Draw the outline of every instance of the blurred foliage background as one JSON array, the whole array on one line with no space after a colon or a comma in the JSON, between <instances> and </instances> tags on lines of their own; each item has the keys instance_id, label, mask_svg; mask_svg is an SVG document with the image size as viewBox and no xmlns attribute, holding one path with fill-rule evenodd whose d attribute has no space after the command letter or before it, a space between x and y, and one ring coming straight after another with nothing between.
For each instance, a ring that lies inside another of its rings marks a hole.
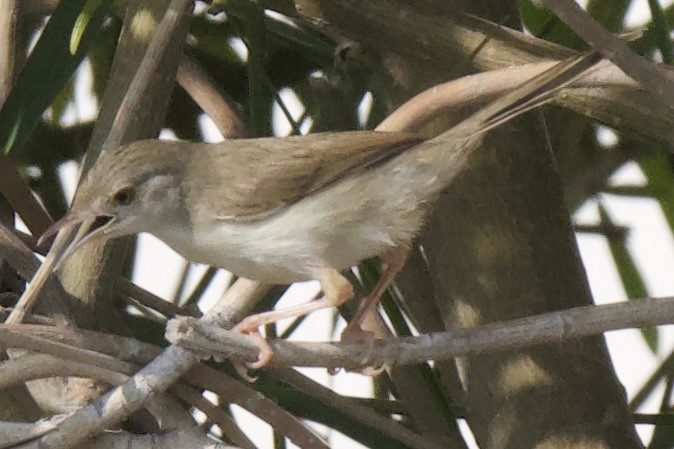
<instances>
[{"instance_id":1,"label":"blurred foliage background","mask_svg":"<svg viewBox=\"0 0 674 449\"><path fill-rule=\"evenodd\" d=\"M296 2L283 0L252 2L242 0L197 2L184 55L199 64L244 120L250 136L268 136L281 127L274 125L274 104L282 111L277 123L288 122L291 134L311 132L373 128L403 99L391 92L392 77L379 69L387 62L378 60L367 49L296 12ZM0 143L32 190L38 195L51 217L62 217L68 204L58 174L63 163L82 159L93 128L93 121L64 120L75 103L75 73L79 69L92 71L91 95L99 105L110 73L126 5L122 0L95 0L43 1L35 0L22 3L16 44L16 77L0 111ZM587 202L611 195L654 199L660 206L672 231L674 227L674 160L669 144L629 129L612 129L564 109L550 107L544 112L549 122L565 125L549 127L549 137L564 185L567 208L572 213ZM407 446L380 432L325 400L265 374L253 386L297 416L328 425L370 448ZM671 394L674 387L674 353L666 355L630 405L636 414L645 399L656 393L662 398L658 415L635 414L636 419L654 426L651 448L674 447ZM576 232L603 235L606 239L628 298L649 297L646 285L627 245L630 229L615 224L602 207L597 225L579 225ZM587 50L587 45L553 15L528 0L518 0L516 9L520 17L506 16L503 26L525 27L532 35L575 51ZM672 50L670 35L674 8L649 1L651 20L643 26L643 35L630 46L645 58L671 64ZM203 140L202 111L182 88L174 88L164 126L181 139ZM127 313L129 304L135 306L135 316L126 315L137 338L162 344L163 319L133 299L134 295L124 291L116 307ZM407 425L406 405L398 399L396 386L386 374L374 379L375 398L356 401ZM636 0L589 0L586 9L608 29L616 33L627 32L626 16L630 8L646 7ZM453 426L463 412L442 389L431 363L419 368L444 413L438 418ZM197 303L216 270L209 269L192 292L184 284L190 268L186 268L174 302L186 309ZM639 187L615 187L608 181L614 172L629 162L637 163L648 182ZM405 320L390 296L383 307L399 334L410 333ZM643 329L644 342L657 355L660 343L658 329ZM377 274L375 264L363 264L359 281L370 287ZM450 79L475 68L469 55L445 78ZM219 438L228 439L207 415L204 426ZM304 108L300 111L284 104L292 91ZM457 14L456 20L480 32L472 17ZM4 280L3 291L18 294L23 286ZM262 307L269 307L285 289L275 289ZM133 258L130 254L125 272L130 276ZM274 447L284 447L284 438L276 437ZM11 306L13 296L4 296L3 306ZM424 86L421 78L410 91ZM29 212L13 207L19 216ZM288 336L299 322L282 334ZM555 46L559 55L567 51Z\"/></svg>"}]
</instances>

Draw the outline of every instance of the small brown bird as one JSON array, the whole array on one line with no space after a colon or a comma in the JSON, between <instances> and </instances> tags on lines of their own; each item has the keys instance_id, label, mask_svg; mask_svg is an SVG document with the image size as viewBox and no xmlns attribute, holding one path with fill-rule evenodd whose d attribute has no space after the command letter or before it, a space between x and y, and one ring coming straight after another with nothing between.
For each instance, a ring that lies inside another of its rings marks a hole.
<instances>
[{"instance_id":1,"label":"small brown bird","mask_svg":"<svg viewBox=\"0 0 674 449\"><path fill-rule=\"evenodd\" d=\"M387 267L378 284L363 303L345 333L357 336L363 317L372 309L403 265L413 240L420 230L431 203L455 176L467 155L479 145L483 132L549 99L553 91L573 79L596 61L587 57L563 63L492 104L439 137L425 142L413 134L364 131L317 134L299 137L230 140L215 144L142 140L102 154L79 187L69 212L44 234L50 235L67 225L82 224L66 255L93 238L109 239L146 231L156 236L190 260L225 268L240 276L274 284L315 279L319 281L325 296L304 305L250 316L236 327L243 332L255 331L263 324L341 304L353 296L353 287L340 272L367 258L380 255ZM261 354L262 364L270 354Z\"/></svg>"}]
</instances>

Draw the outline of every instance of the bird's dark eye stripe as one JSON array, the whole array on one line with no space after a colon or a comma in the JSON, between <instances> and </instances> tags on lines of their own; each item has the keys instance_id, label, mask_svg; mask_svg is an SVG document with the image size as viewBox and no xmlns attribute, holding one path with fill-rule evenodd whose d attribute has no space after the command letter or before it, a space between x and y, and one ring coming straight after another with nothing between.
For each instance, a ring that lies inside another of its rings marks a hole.
<instances>
[{"instance_id":1,"label":"bird's dark eye stripe","mask_svg":"<svg viewBox=\"0 0 674 449\"><path fill-rule=\"evenodd\" d=\"M132 187L126 187L121 189L114 194L113 199L117 205L126 205L130 204L133 200L135 196L135 193Z\"/></svg>"}]
</instances>

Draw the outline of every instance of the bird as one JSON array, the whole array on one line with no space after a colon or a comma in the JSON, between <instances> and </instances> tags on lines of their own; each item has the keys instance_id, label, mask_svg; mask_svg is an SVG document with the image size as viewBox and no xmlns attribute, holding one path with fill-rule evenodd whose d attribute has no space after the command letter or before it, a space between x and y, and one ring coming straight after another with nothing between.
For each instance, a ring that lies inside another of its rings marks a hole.
<instances>
[{"instance_id":1,"label":"bird","mask_svg":"<svg viewBox=\"0 0 674 449\"><path fill-rule=\"evenodd\" d=\"M77 234L64 253L62 259L94 239L110 239L145 232L155 235L189 260L227 269L239 276L270 284L287 284L298 281L319 280L324 296L302 305L259 313L246 318L233 329L254 334L261 325L324 308L339 306L354 296L353 286L341 272L365 259L379 255L386 268L373 290L364 298L341 338L361 341L363 337L362 320L376 307L378 300L399 273L436 197L454 178L466 157L480 145L484 132L550 99L557 88L567 84L599 59L588 56L561 62L526 85L492 103L438 137L429 140L415 133L364 131L318 133L301 136L225 140L221 144L151 139L136 141L102 153L81 182L66 215L51 226L41 237L42 242L66 226L80 226ZM271 356L270 348L262 347L255 367L264 366Z\"/></svg>"}]
</instances>

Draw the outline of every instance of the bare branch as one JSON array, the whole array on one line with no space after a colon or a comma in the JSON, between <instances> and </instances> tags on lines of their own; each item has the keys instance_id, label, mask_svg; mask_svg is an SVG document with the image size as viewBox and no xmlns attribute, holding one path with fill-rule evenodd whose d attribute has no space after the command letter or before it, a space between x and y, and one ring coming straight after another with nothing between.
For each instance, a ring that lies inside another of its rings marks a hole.
<instances>
[{"instance_id":1,"label":"bare branch","mask_svg":"<svg viewBox=\"0 0 674 449\"><path fill-rule=\"evenodd\" d=\"M43 435L53 430L65 417L64 415L57 415L45 420L41 420L35 423L7 422L0 422L0 449L4 449L33 439Z\"/></svg>"},{"instance_id":2,"label":"bare branch","mask_svg":"<svg viewBox=\"0 0 674 449\"><path fill-rule=\"evenodd\" d=\"M129 377L113 370L85 363L76 362L46 354L27 354L20 357L6 360L0 364L0 389L4 389L27 381L52 377L83 377L95 379L114 385L119 384Z\"/></svg>"},{"instance_id":3,"label":"bare branch","mask_svg":"<svg viewBox=\"0 0 674 449\"><path fill-rule=\"evenodd\" d=\"M19 173L16 165L12 158L0 150L0 193L7 199L13 210L17 212L31 232L35 234L39 234L46 230L52 221L51 217L35 198L25 180Z\"/></svg>"},{"instance_id":4,"label":"bare branch","mask_svg":"<svg viewBox=\"0 0 674 449\"><path fill-rule=\"evenodd\" d=\"M233 108L220 93L214 84L214 82L196 61L184 54L178 68L177 77L177 81L181 86L214 122L223 136L226 138L236 138L245 137L247 133L243 122Z\"/></svg>"},{"instance_id":5,"label":"bare branch","mask_svg":"<svg viewBox=\"0 0 674 449\"><path fill-rule=\"evenodd\" d=\"M151 345L120 336L103 334L82 329L59 329L49 326L21 325L0 326L0 340L10 345L28 349L36 349L68 359L95 366L105 366L116 371L124 373L133 372L127 363L112 358L143 361L148 360L160 350ZM272 401L261 395L247 384L204 365L198 365L184 376L184 380L193 385L210 390L219 395L221 401L237 404L267 421L271 426L284 432L286 436L296 441L305 439L301 425L289 420L293 417ZM300 380L282 371L281 375L285 381L319 400L327 400L348 415L358 419L364 419L368 422L375 422L381 433L414 447L425 447L429 444L413 432L393 421L374 417L373 411L366 406L348 399L330 395L325 388L308 379ZM200 409L217 422L223 424L221 413L204 403L202 395L198 399L190 387L177 382L170 390L182 399ZM43 344L43 340L48 338L59 339L53 345ZM243 447L248 447L240 437L231 439ZM64 352L63 345L67 345L69 350Z\"/></svg>"},{"instance_id":6,"label":"bare branch","mask_svg":"<svg viewBox=\"0 0 674 449\"><path fill-rule=\"evenodd\" d=\"M406 446L416 448L438 448L436 442L424 436L419 435L379 414L370 408L360 406L350 398L346 398L319 384L294 370L288 369L275 369L274 373L278 379L303 391L349 416L362 422L366 422L373 428L398 440Z\"/></svg>"},{"instance_id":7,"label":"bare branch","mask_svg":"<svg viewBox=\"0 0 674 449\"><path fill-rule=\"evenodd\" d=\"M31 279L41 265L37 258L13 232L0 223L0 258L6 260L15 271L24 279ZM43 293L43 304L52 317L58 317L62 320L67 320L71 318L67 315L66 305L68 300L68 295L63 289L60 283L52 276L50 272L46 272L44 280L47 286ZM22 318L27 310L17 312L13 310L11 315L16 313L20 313Z\"/></svg>"},{"instance_id":8,"label":"bare branch","mask_svg":"<svg viewBox=\"0 0 674 449\"><path fill-rule=\"evenodd\" d=\"M552 11L574 31L595 49L612 61L627 74L658 97L664 98L669 104L674 104L674 81L663 72L660 67L648 61L636 54L628 47L627 43L610 33L573 0L540 0L540 2Z\"/></svg>"},{"instance_id":9,"label":"bare branch","mask_svg":"<svg viewBox=\"0 0 674 449\"><path fill-rule=\"evenodd\" d=\"M196 389L192 388L178 382L171 388L171 392L175 393L181 398L204 413L213 424L216 424L227 438L238 446L244 449L255 449L255 446L241 430L235 422L231 415L227 413L220 407L215 405L208 400Z\"/></svg>"},{"instance_id":10,"label":"bare branch","mask_svg":"<svg viewBox=\"0 0 674 449\"><path fill-rule=\"evenodd\" d=\"M65 448L75 445L117 423L142 406L151 397L168 388L199 362L198 356L189 351L174 345L166 349L154 360L124 384L112 390L93 403L79 410L64 421L57 431L45 436L35 443L35 447L46 448ZM240 279L225 294L212 310L201 319L211 323L218 323L230 327L241 319L267 291L268 287L256 282ZM83 428L85 433L80 433Z\"/></svg>"},{"instance_id":11,"label":"bare branch","mask_svg":"<svg viewBox=\"0 0 674 449\"><path fill-rule=\"evenodd\" d=\"M234 446L218 443L191 429L178 429L157 434L141 435L120 431L103 434L87 442L87 449L126 449L132 447L136 449L182 449L186 447L197 449L235 449ZM66 417L58 416L46 421L34 423L0 422L0 449L8 448L29 441L54 429Z\"/></svg>"},{"instance_id":12,"label":"bare branch","mask_svg":"<svg viewBox=\"0 0 674 449\"><path fill-rule=\"evenodd\" d=\"M140 287L124 278L120 277L118 282L123 293L136 300L143 305L162 314L167 317L173 317L177 315L186 315L198 317L202 314L195 308L188 309L178 306L171 302L165 300Z\"/></svg>"},{"instance_id":13,"label":"bare branch","mask_svg":"<svg viewBox=\"0 0 674 449\"><path fill-rule=\"evenodd\" d=\"M580 307L503 322L487 324L468 329L431 333L419 336L376 341L374 346L343 343L308 343L270 340L274 355L270 363L274 366L310 366L333 367L338 366L356 370L368 366L416 364L430 360L446 360L461 356L506 350L545 343L552 343L594 335L613 330L669 324L674 323L674 296L665 298L633 300L625 303ZM252 361L256 359L258 350L251 338L198 321L192 318L177 318L169 322L166 336L169 341L220 358L234 357Z\"/></svg>"},{"instance_id":14,"label":"bare branch","mask_svg":"<svg viewBox=\"0 0 674 449\"><path fill-rule=\"evenodd\" d=\"M0 366L0 389L28 381L50 377L84 377L115 385L122 383L127 380L128 376L113 369L103 368L93 364L81 363L50 355L42 354L28 354L22 357L3 362ZM161 421L162 429L167 431L176 430L188 431L194 441L185 447L199 447L204 444L196 443L201 440L206 441L205 435L200 431L187 411L182 408L176 401L167 396L158 395L146 404L149 411ZM79 438L87 431L82 428L79 433L72 434L74 438ZM44 429L44 426L39 426L42 434L52 430L52 428ZM26 436L18 434L19 440L11 443L16 444ZM123 367L125 362L118 362ZM173 447L171 446L155 446L159 447ZM182 392L188 387L183 387Z\"/></svg>"},{"instance_id":15,"label":"bare branch","mask_svg":"<svg viewBox=\"0 0 674 449\"><path fill-rule=\"evenodd\" d=\"M18 0L5 0L0 9L0 105L3 104L9 93L14 82L15 75L20 67L17 63L18 43L17 34L20 10L20 5Z\"/></svg>"},{"instance_id":16,"label":"bare branch","mask_svg":"<svg viewBox=\"0 0 674 449\"><path fill-rule=\"evenodd\" d=\"M517 66L507 67L467 76L434 86L422 92L406 102L384 120L377 128L383 130L415 130L442 114L447 112L493 100L522 85L523 80L532 79L555 66L559 61L547 61ZM572 88L605 88L612 87L633 88L638 87L636 83L608 61L602 61L582 74L559 94L559 98L569 97L563 93Z\"/></svg>"},{"instance_id":17,"label":"bare branch","mask_svg":"<svg viewBox=\"0 0 674 449\"><path fill-rule=\"evenodd\" d=\"M10 324L9 329L4 328L0 328L1 339L3 348L17 348L49 354L58 358L72 362L87 364L101 368L126 374L134 373L136 366L130 363L121 361L115 357L83 349L76 346L56 341L52 341L44 338L28 334L12 329L20 326ZM0 383L0 390L2 387L2 383Z\"/></svg>"}]
</instances>

